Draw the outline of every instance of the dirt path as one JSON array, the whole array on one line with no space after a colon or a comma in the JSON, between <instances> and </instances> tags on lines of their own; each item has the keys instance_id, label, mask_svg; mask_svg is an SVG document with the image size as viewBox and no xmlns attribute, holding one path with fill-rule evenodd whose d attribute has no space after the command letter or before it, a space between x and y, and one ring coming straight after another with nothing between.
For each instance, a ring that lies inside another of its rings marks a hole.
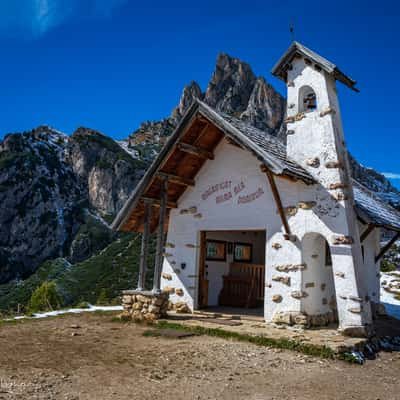
<instances>
[{"instance_id":1,"label":"dirt path","mask_svg":"<svg viewBox=\"0 0 400 400\"><path fill-rule=\"evenodd\" d=\"M383 400L400 399L400 353L384 353L375 361L368 362L365 366L354 366L338 361L326 361L291 352L264 348L249 344L202 336L182 339L171 339L141 336L146 328L132 324L125 325L111 321L111 316L85 314L38 321L29 321L12 325L0 325L0 399L58 399L62 400L143 399L218 399L283 400L287 399L306 400L343 399Z\"/></svg>"}]
</instances>

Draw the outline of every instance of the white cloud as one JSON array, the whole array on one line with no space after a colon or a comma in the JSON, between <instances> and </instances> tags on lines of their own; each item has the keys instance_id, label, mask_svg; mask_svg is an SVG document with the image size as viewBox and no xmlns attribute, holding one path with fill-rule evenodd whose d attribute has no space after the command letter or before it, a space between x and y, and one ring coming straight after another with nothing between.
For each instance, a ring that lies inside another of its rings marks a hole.
<instances>
[{"instance_id":1,"label":"white cloud","mask_svg":"<svg viewBox=\"0 0 400 400\"><path fill-rule=\"evenodd\" d=\"M14 36L37 37L42 35L51 29L66 22L71 18L102 18L111 16L114 10L128 0L0 0L0 33Z\"/></svg>"},{"instance_id":2,"label":"white cloud","mask_svg":"<svg viewBox=\"0 0 400 400\"><path fill-rule=\"evenodd\" d=\"M400 173L396 173L384 172L383 174L386 178L391 179L400 179Z\"/></svg>"}]
</instances>

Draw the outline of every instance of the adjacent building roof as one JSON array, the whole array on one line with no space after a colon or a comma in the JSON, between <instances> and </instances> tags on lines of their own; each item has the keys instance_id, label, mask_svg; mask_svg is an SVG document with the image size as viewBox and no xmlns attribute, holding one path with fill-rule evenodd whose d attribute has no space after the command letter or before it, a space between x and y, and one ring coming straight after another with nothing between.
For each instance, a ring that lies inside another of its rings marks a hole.
<instances>
[{"instance_id":1,"label":"adjacent building roof","mask_svg":"<svg viewBox=\"0 0 400 400\"><path fill-rule=\"evenodd\" d=\"M359 90L355 86L357 82L346 75L333 63L298 42L294 41L288 49L275 65L271 71L273 75L285 81L286 81L286 72L291 61L297 56L301 56L312 61L315 64L351 89L358 92Z\"/></svg>"},{"instance_id":2,"label":"adjacent building roof","mask_svg":"<svg viewBox=\"0 0 400 400\"><path fill-rule=\"evenodd\" d=\"M127 221L145 192L151 185L154 177L160 170L168 157L172 155L175 147L194 119L201 116L214 125L221 132L236 143L251 152L276 175L284 175L296 179L301 180L307 184L317 183L307 171L294 161L287 157L285 145L276 138L239 119L217 111L197 99L186 113L181 122L169 139L123 207L112 224L113 229L121 229ZM377 226L400 231L400 213L375 195L355 180L353 184L356 210L360 219L367 223L371 223Z\"/></svg>"},{"instance_id":3,"label":"adjacent building roof","mask_svg":"<svg viewBox=\"0 0 400 400\"><path fill-rule=\"evenodd\" d=\"M367 223L392 230L400 231L400 212L395 209L381 199L375 194L355 180L353 180L353 187L356 209L358 216Z\"/></svg>"}]
</instances>

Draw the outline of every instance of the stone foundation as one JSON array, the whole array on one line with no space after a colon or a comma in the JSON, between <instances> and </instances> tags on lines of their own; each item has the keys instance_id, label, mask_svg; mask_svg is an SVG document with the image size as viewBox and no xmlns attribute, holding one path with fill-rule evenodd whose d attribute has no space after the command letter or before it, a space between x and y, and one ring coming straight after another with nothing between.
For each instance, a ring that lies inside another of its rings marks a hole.
<instances>
[{"instance_id":1,"label":"stone foundation","mask_svg":"<svg viewBox=\"0 0 400 400\"><path fill-rule=\"evenodd\" d=\"M300 312L279 312L274 315L272 322L279 325L286 325L290 326L295 325L304 326L302 327L306 328L327 326L331 323L338 323L337 318L334 312L331 311L324 314L316 315L308 315L304 313Z\"/></svg>"},{"instance_id":2,"label":"stone foundation","mask_svg":"<svg viewBox=\"0 0 400 400\"><path fill-rule=\"evenodd\" d=\"M157 294L150 291L143 291L129 290L123 292L122 302L123 308L123 312L122 316L126 317L138 322L151 322L167 316L167 312L169 305L169 294L164 292Z\"/></svg>"}]
</instances>

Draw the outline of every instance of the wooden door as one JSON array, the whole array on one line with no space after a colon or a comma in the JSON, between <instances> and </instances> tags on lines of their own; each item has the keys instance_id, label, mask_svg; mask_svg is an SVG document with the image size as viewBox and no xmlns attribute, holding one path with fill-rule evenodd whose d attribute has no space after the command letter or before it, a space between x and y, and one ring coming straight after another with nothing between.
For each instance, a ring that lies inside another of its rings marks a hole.
<instances>
[{"instance_id":1,"label":"wooden door","mask_svg":"<svg viewBox=\"0 0 400 400\"><path fill-rule=\"evenodd\" d=\"M199 269L199 289L198 304L199 308L206 307L208 306L208 285L209 281L206 273L207 271L206 264L206 232L202 231L200 234L200 246Z\"/></svg>"}]
</instances>

